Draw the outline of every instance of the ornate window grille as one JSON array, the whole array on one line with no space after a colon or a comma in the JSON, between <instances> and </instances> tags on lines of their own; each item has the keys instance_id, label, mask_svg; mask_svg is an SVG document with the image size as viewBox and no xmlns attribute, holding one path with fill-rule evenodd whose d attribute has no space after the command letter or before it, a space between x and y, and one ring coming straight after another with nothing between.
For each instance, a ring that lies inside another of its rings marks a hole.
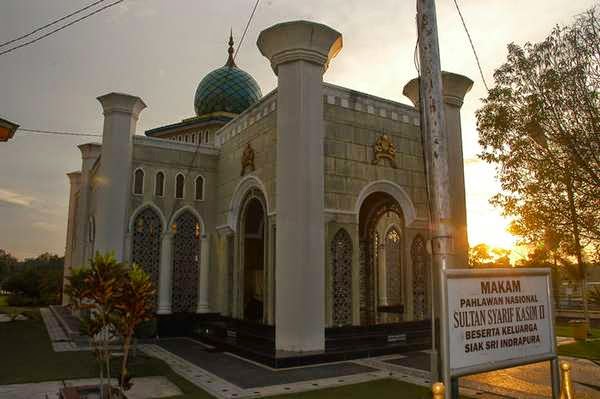
<instances>
[{"instance_id":1,"label":"ornate window grille","mask_svg":"<svg viewBox=\"0 0 600 399\"><path fill-rule=\"evenodd\" d=\"M417 235L413 240L411 248L411 256L413 268L413 281L414 315L416 319L420 320L425 319L428 313L426 305L427 289L427 256L425 240L421 235Z\"/></svg>"},{"instance_id":2,"label":"ornate window grille","mask_svg":"<svg viewBox=\"0 0 600 399\"><path fill-rule=\"evenodd\" d=\"M394 226L387 233L385 237L385 261L387 276L387 293L388 303L391 305L399 305L403 303L403 278L402 273L401 238L400 234Z\"/></svg>"},{"instance_id":3,"label":"ornate window grille","mask_svg":"<svg viewBox=\"0 0 600 399\"><path fill-rule=\"evenodd\" d=\"M331 243L332 275L332 316L333 324L339 326L352 324L352 242L350 237L346 230L340 229L335 235Z\"/></svg>"},{"instance_id":4,"label":"ornate window grille","mask_svg":"<svg viewBox=\"0 0 600 399\"><path fill-rule=\"evenodd\" d=\"M200 227L199 222L195 216L189 211L184 211L176 220L172 228L174 230L173 249L173 274L172 297L172 312L191 312L195 311L197 303L198 280L199 276L200 244Z\"/></svg>"},{"instance_id":5,"label":"ornate window grille","mask_svg":"<svg viewBox=\"0 0 600 399\"><path fill-rule=\"evenodd\" d=\"M158 286L160 263L160 254L162 227L162 222L156 211L149 207L144 209L136 216L133 227L132 248L132 261L140 266L150 277L154 285L156 290L158 290Z\"/></svg>"}]
</instances>

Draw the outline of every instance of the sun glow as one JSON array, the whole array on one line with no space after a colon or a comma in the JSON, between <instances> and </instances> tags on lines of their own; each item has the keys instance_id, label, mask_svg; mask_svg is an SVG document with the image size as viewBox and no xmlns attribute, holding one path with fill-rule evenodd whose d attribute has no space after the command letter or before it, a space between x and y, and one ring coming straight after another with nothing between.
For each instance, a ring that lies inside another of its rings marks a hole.
<instances>
[{"instance_id":1,"label":"sun glow","mask_svg":"<svg viewBox=\"0 0 600 399\"><path fill-rule=\"evenodd\" d=\"M465 173L467 208L467 214L468 236L470 245L474 246L481 243L487 244L491 248L499 248L511 250L510 258L512 263L527 256L527 249L517 245L518 238L507 231L511 220L501 214L501 209L495 208L489 203L489 199L500 190L499 182L492 178L494 174L493 167L475 159L470 159L465 162Z\"/></svg>"}]
</instances>

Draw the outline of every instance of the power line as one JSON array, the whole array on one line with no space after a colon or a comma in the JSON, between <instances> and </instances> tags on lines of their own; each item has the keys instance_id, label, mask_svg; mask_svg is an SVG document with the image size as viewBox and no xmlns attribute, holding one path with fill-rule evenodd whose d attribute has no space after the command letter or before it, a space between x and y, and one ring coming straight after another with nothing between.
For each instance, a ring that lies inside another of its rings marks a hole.
<instances>
[{"instance_id":1,"label":"power line","mask_svg":"<svg viewBox=\"0 0 600 399\"><path fill-rule=\"evenodd\" d=\"M235 64L235 60L243 42L245 36L253 18L260 0L256 0L253 8L249 18L235 52L233 56L234 65ZM196 160L200 147L200 139L196 146L196 148L192 160L188 168L185 178L186 180ZM230 67L227 72L225 79L229 76L233 67ZM218 89L218 87L214 87L210 94Z\"/></svg>"},{"instance_id":2,"label":"power line","mask_svg":"<svg viewBox=\"0 0 600 399\"><path fill-rule=\"evenodd\" d=\"M104 10L114 6L124 1L125 0L118 0L114 2L102 7L79 18L67 24L61 26L43 35L31 40L16 46L10 48L1 52L0 51L0 55L3 55L9 53L18 49L34 43L57 32L66 28L72 25L96 14Z\"/></svg>"},{"instance_id":3,"label":"power line","mask_svg":"<svg viewBox=\"0 0 600 399\"><path fill-rule=\"evenodd\" d=\"M44 29L64 20L69 18L86 10L96 5L107 0L99 0L89 5L79 9L69 14L58 19L54 20L47 24L35 29L28 33L20 36L16 38L5 42L0 44L0 47L3 47L7 45L23 39L32 35Z\"/></svg>"},{"instance_id":4,"label":"power line","mask_svg":"<svg viewBox=\"0 0 600 399\"><path fill-rule=\"evenodd\" d=\"M18 130L27 133L43 134L52 135L76 136L85 137L102 137L102 135L93 133L75 132L56 131L46 130L32 129L20 128L19 126Z\"/></svg>"},{"instance_id":5,"label":"power line","mask_svg":"<svg viewBox=\"0 0 600 399\"><path fill-rule=\"evenodd\" d=\"M459 6L457 0L453 0L456 8L460 17L463 27L466 33L472 49L479 71L481 78L486 89L489 93L489 88L485 79L479 59L477 52L468 29Z\"/></svg>"},{"instance_id":6,"label":"power line","mask_svg":"<svg viewBox=\"0 0 600 399\"><path fill-rule=\"evenodd\" d=\"M260 1L261 0L257 0L254 6L248 21L246 25L240 40L238 44L238 46L234 55L234 61L240 48L242 44L250 24L255 14L258 5Z\"/></svg>"}]
</instances>

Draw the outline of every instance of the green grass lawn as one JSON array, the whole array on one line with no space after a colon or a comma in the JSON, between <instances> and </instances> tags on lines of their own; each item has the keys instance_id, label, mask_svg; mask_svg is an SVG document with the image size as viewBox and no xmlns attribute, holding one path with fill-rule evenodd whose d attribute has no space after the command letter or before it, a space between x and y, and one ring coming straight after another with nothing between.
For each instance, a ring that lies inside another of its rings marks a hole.
<instances>
[{"instance_id":1,"label":"green grass lawn","mask_svg":"<svg viewBox=\"0 0 600 399\"><path fill-rule=\"evenodd\" d=\"M0 365L0 385L9 384L95 377L99 376L98 371L92 352L65 352L57 353L53 351L43 323L40 319L30 319L32 320L0 323L0 351L2 358ZM135 376L151 376L164 375L181 389L184 394L176 397L178 399L212 398L209 394L198 388L172 371L168 365L160 360L142 355L138 351L138 356L131 361L130 373L134 378L135 384Z\"/></svg>"},{"instance_id":2,"label":"green grass lawn","mask_svg":"<svg viewBox=\"0 0 600 399\"><path fill-rule=\"evenodd\" d=\"M578 341L572 344L558 346L558 354L561 356L566 356L590 359L591 360L600 360L600 341L594 341L588 342L582 341ZM557 324L555 327L555 332L557 336L569 337L573 337L572 327L567 324ZM590 338L595 339L600 339L600 329L596 328L590 328Z\"/></svg>"},{"instance_id":3,"label":"green grass lawn","mask_svg":"<svg viewBox=\"0 0 600 399\"><path fill-rule=\"evenodd\" d=\"M582 358L593 360L600 360L600 341L584 342L586 341L578 341L572 344L558 346L558 354L561 356L566 356Z\"/></svg>"},{"instance_id":4,"label":"green grass lawn","mask_svg":"<svg viewBox=\"0 0 600 399\"><path fill-rule=\"evenodd\" d=\"M572 327L567 324L556 324L555 327L555 333L557 336L568 337L572 337L573 335L572 331ZM596 328L591 328L590 330L591 334L591 338L600 338L600 329Z\"/></svg>"},{"instance_id":5,"label":"green grass lawn","mask_svg":"<svg viewBox=\"0 0 600 399\"><path fill-rule=\"evenodd\" d=\"M0 295L0 307L3 307L8 306L7 302L7 298L9 298L5 295Z\"/></svg>"},{"instance_id":6,"label":"green grass lawn","mask_svg":"<svg viewBox=\"0 0 600 399\"><path fill-rule=\"evenodd\" d=\"M28 310L38 316L26 321L21 321L0 323L0 353L2 357L0 364L0 385L69 379L97 377L99 373L91 351L54 353L43 322L39 316L39 311ZM430 389L389 379L316 391L278 396L282 398L301 399L342 398L348 399L387 398L427 399L431 398ZM171 370L167 364L158 359L145 356L138 352L137 357L131 360L129 372L134 377L163 375L179 387L184 394L172 398L174 399L198 399L211 398L211 396ZM115 377L117 368L115 363Z\"/></svg>"}]
</instances>

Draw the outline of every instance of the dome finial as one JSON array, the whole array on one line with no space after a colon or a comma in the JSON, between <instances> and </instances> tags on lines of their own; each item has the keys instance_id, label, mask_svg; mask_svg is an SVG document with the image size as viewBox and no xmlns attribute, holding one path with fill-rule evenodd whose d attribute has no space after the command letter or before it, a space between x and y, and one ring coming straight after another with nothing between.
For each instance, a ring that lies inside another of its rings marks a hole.
<instances>
[{"instance_id":1,"label":"dome finial","mask_svg":"<svg viewBox=\"0 0 600 399\"><path fill-rule=\"evenodd\" d=\"M230 30L230 36L228 44L229 44L228 53L229 54L228 59L225 65L225 66L232 67L236 67L236 65L234 59L234 49L233 47L234 43L232 34L232 30Z\"/></svg>"}]
</instances>

